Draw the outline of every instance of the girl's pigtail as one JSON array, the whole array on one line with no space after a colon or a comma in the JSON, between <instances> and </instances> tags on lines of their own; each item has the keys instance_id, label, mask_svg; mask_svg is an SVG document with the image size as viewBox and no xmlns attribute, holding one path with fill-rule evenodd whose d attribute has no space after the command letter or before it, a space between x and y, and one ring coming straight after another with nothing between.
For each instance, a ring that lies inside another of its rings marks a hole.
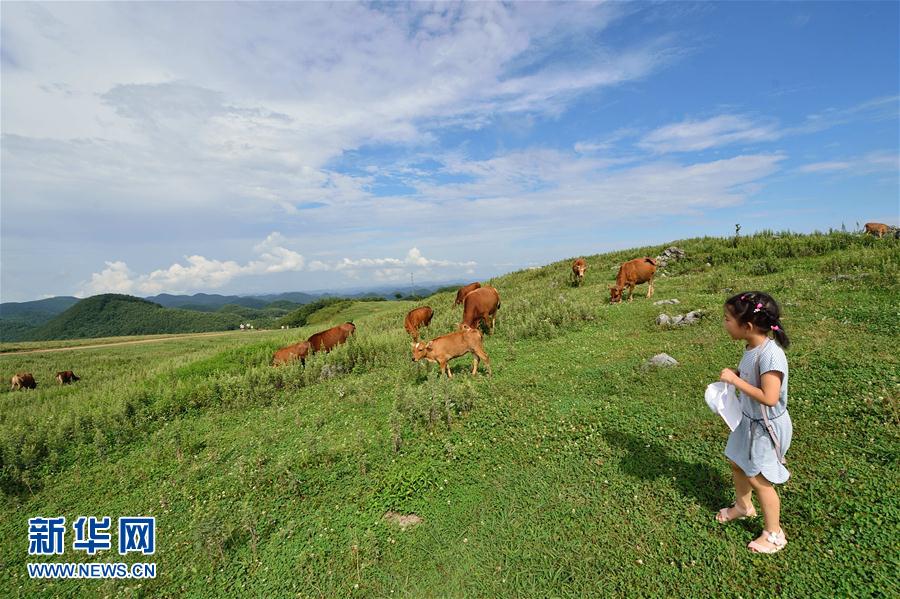
<instances>
[{"instance_id":1,"label":"girl's pigtail","mask_svg":"<svg viewBox=\"0 0 900 599\"><path fill-rule=\"evenodd\" d=\"M787 334L784 329L779 319L776 319L774 324L771 327L771 329L777 342L782 348L786 349L790 346L790 341Z\"/></svg>"}]
</instances>

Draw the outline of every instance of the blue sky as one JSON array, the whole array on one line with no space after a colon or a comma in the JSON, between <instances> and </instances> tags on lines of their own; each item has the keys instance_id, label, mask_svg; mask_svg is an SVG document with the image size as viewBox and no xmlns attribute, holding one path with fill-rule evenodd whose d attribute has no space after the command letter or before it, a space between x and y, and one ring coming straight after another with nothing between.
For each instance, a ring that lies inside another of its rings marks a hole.
<instances>
[{"instance_id":1,"label":"blue sky","mask_svg":"<svg viewBox=\"0 0 900 599\"><path fill-rule=\"evenodd\" d=\"M530 3L408 4L2 3L2 153L0 189L0 300L21 301L54 295L189 293L259 293L343 288L397 283L479 279L558 259L700 235L727 235L739 221L744 232L767 228L806 231L873 221L897 224L900 217L899 3Z\"/></svg>"}]
</instances>

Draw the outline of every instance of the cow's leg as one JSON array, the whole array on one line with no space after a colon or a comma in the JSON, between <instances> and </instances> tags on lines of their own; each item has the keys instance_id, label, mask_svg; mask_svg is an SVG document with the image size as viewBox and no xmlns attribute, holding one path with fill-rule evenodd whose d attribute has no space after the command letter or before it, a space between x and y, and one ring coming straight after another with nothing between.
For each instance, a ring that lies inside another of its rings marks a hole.
<instances>
[{"instance_id":1,"label":"cow's leg","mask_svg":"<svg viewBox=\"0 0 900 599\"><path fill-rule=\"evenodd\" d=\"M477 354L473 354L473 366L472 373L471 373L473 376L477 374L477 370L479 361Z\"/></svg>"},{"instance_id":2,"label":"cow's leg","mask_svg":"<svg viewBox=\"0 0 900 599\"><path fill-rule=\"evenodd\" d=\"M629 294L629 298L628 300L629 302L633 301L633 294L635 286L634 284L629 284L628 287Z\"/></svg>"},{"instance_id":3,"label":"cow's leg","mask_svg":"<svg viewBox=\"0 0 900 599\"><path fill-rule=\"evenodd\" d=\"M484 364L487 371L489 375L492 375L492 371L489 357L486 354L483 349L476 349L474 353Z\"/></svg>"},{"instance_id":4,"label":"cow's leg","mask_svg":"<svg viewBox=\"0 0 900 599\"><path fill-rule=\"evenodd\" d=\"M653 280L652 277L649 281L649 286L648 291L647 298L651 298L653 296L654 290L653 284Z\"/></svg>"}]
</instances>

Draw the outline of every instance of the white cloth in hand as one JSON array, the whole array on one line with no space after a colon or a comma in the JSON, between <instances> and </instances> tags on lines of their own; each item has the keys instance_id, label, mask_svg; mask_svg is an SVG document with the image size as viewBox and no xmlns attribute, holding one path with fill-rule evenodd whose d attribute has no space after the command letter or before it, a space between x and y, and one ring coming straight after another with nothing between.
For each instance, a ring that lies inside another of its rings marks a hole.
<instances>
[{"instance_id":1,"label":"white cloth in hand","mask_svg":"<svg viewBox=\"0 0 900 599\"><path fill-rule=\"evenodd\" d=\"M740 403L737 397L735 386L720 381L708 385L705 392L705 399L707 404L712 411L722 417L722 418L733 432L740 423L742 418L742 413Z\"/></svg>"}]
</instances>

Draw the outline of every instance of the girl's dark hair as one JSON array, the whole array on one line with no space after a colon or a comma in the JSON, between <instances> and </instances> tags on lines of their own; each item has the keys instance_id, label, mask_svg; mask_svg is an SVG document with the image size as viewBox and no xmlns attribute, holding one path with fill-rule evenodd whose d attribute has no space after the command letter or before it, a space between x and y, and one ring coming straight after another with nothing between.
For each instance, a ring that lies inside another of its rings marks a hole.
<instances>
[{"instance_id":1,"label":"girl's dark hair","mask_svg":"<svg viewBox=\"0 0 900 599\"><path fill-rule=\"evenodd\" d=\"M780 320L781 312L779 305L770 295L762 292L751 291L738 294L726 300L725 305L731 314L742 324L751 323L756 327L767 332L771 329L778 344L785 349L789 347L790 343L788 336Z\"/></svg>"}]
</instances>

